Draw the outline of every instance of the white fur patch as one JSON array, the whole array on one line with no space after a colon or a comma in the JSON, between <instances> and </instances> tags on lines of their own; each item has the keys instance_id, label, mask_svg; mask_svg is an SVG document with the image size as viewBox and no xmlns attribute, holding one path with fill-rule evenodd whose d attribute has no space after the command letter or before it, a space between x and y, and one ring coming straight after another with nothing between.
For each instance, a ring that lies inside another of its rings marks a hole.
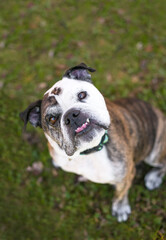
<instances>
[{"instance_id":1,"label":"white fur patch","mask_svg":"<svg viewBox=\"0 0 166 240\"><path fill-rule=\"evenodd\" d=\"M118 222L122 222L127 220L129 215L130 215L131 211L131 208L129 204L128 203L120 202L116 202L112 204L112 215L117 217Z\"/></svg>"},{"instance_id":2,"label":"white fur patch","mask_svg":"<svg viewBox=\"0 0 166 240\"><path fill-rule=\"evenodd\" d=\"M106 183L110 184L114 184L121 181L124 176L122 174L122 170L124 167L122 163L118 161L111 161L108 157L106 147L105 147L100 151L91 154L85 155L79 155L79 150L77 153L70 157L66 155L64 151L62 151L54 141L46 134L46 136L49 142L54 149L55 150L52 156L53 158L54 165L61 167L64 170L70 172L75 173L84 177L91 181L104 184ZM99 140L100 142L100 137Z\"/></svg>"},{"instance_id":3,"label":"white fur patch","mask_svg":"<svg viewBox=\"0 0 166 240\"><path fill-rule=\"evenodd\" d=\"M159 170L155 170L157 169L150 171L145 177L145 187L146 185L147 189L152 190L157 188L161 185L163 176L161 174L161 169Z\"/></svg>"}]
</instances>

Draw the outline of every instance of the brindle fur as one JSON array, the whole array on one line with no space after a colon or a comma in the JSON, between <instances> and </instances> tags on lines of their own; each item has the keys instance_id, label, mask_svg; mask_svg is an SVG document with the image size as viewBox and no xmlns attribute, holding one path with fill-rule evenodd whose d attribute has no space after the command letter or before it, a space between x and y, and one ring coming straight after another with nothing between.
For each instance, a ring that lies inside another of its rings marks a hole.
<instances>
[{"instance_id":1,"label":"brindle fur","mask_svg":"<svg viewBox=\"0 0 166 240\"><path fill-rule=\"evenodd\" d=\"M51 93L55 95L59 95L61 92L61 88L54 88Z\"/></svg>"},{"instance_id":2,"label":"brindle fur","mask_svg":"<svg viewBox=\"0 0 166 240\"><path fill-rule=\"evenodd\" d=\"M162 177L166 174L166 118L160 111L144 101L132 98L127 98L112 102L107 99L105 99L108 111L109 111L111 122L108 132L109 136L109 140L103 153L108 166L114 171L118 168L117 174L110 184L115 184L116 190L115 197L113 201L112 209L113 215L117 215L119 221L126 221L131 211L128 202L128 192L135 174L135 165L141 161L144 161L152 166L157 168L146 175L145 180L145 185L151 190L159 186L162 181ZM47 92L42 101L40 100L30 105L25 111L19 115L26 125L29 120L33 126L41 126L46 134L50 135L54 139L55 139L60 148L65 149L64 145L64 140L62 134L59 120L57 120L58 127L56 131L52 126L48 126L46 119L46 111L57 104L56 109L62 115L61 109L54 96L50 96ZM64 77L72 78L83 81L91 82L91 77L86 70L92 72L95 70L88 67L84 64L82 64L70 69L65 73ZM63 89L58 88L54 88L51 93L53 95L63 94ZM53 160L56 155L54 148L48 142L48 147ZM33 113L34 117L31 122L30 119ZM89 163L87 160L87 170L89 167ZM90 160L96 161L95 157ZM101 169L97 167L99 173ZM77 169L73 172L79 172ZM100 163L100 156L98 156L99 161ZM101 165L102 163L102 157L101 159Z\"/></svg>"},{"instance_id":3,"label":"brindle fur","mask_svg":"<svg viewBox=\"0 0 166 240\"><path fill-rule=\"evenodd\" d=\"M115 183L116 191L115 196L113 200L113 206L116 205L120 208L123 205L128 203L128 192L132 184L133 179L135 175L135 165L141 161L146 159L156 148L158 152L154 158L147 161L150 165L161 168L159 174L164 175L166 171L166 119L164 115L157 109L156 109L149 104L143 101L136 99L129 98L131 99L123 99L113 102L112 102L107 99L105 99L110 116L111 120L111 124L108 132L109 134L109 142L106 146L110 161L121 161L124 165L123 172L120 174L124 176L122 181L118 182L121 176L117 177L117 182ZM48 148L53 159L55 152L53 147L48 143Z\"/></svg>"},{"instance_id":4,"label":"brindle fur","mask_svg":"<svg viewBox=\"0 0 166 240\"><path fill-rule=\"evenodd\" d=\"M153 166L160 167L162 173L166 171L166 118L159 110L154 108L149 104L143 101L136 99L129 98L131 99L123 99L113 102L112 102L107 99L106 100L107 107L110 114L111 120L111 125L109 130L110 144L107 145L107 149L110 159L114 161L125 161L124 173L125 172L123 181L119 183L116 183L116 192L114 202L118 202L122 201L127 198L128 191L132 183L135 173L135 164L143 160L146 160L146 162ZM154 150L158 151L156 156L148 160L148 157Z\"/></svg>"}]
</instances>

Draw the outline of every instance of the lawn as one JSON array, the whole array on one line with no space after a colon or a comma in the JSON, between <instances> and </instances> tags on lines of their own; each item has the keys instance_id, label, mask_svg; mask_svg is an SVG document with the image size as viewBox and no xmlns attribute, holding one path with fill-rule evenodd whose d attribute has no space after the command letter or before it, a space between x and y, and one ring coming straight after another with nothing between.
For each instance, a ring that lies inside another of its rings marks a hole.
<instances>
[{"instance_id":1,"label":"lawn","mask_svg":"<svg viewBox=\"0 0 166 240\"><path fill-rule=\"evenodd\" d=\"M96 184L90 182L77 184L76 175L54 169L48 152L46 140L41 129L35 129L31 126L27 126L27 133L22 132L23 124L19 118L19 113L35 100L41 99L45 91L61 78L65 70L74 65L84 62L97 70L93 75L93 81L96 87L107 97L112 100L120 97L133 96L148 101L162 110L166 115L166 4L164 0L126 0L120 1L112 0L108 1L68 0L64 1L54 0L15 1L14 0L0 1L0 123L0 180L0 240L162 240L166 239L166 178L160 188L151 192L144 188L144 176L150 167L142 164L138 169L136 178L129 194L132 208L132 214L126 223L117 223L116 219L111 216L110 208L114 190L112 186ZM34 163L39 163L40 169L34 171Z\"/></svg>"}]
</instances>

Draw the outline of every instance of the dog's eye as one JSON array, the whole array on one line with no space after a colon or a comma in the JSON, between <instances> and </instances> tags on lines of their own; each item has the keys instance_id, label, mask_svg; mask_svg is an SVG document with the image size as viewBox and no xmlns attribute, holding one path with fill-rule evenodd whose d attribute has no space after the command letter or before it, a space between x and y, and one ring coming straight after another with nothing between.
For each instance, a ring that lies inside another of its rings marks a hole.
<instances>
[{"instance_id":1,"label":"dog's eye","mask_svg":"<svg viewBox=\"0 0 166 240\"><path fill-rule=\"evenodd\" d=\"M55 124L57 119L55 119L57 118L53 116L49 118L49 122L52 126L53 125Z\"/></svg>"},{"instance_id":2,"label":"dog's eye","mask_svg":"<svg viewBox=\"0 0 166 240\"><path fill-rule=\"evenodd\" d=\"M85 98L86 98L87 94L87 92L83 91L84 92L80 92L78 95L79 100L81 100Z\"/></svg>"}]
</instances>

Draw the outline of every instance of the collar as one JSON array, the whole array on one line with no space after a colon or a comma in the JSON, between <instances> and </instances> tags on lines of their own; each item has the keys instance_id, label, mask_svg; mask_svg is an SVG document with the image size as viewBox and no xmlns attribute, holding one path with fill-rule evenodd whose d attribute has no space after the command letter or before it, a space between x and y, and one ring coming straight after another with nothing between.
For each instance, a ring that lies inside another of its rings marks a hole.
<instances>
[{"instance_id":1,"label":"collar","mask_svg":"<svg viewBox=\"0 0 166 240\"><path fill-rule=\"evenodd\" d=\"M107 130L101 139L100 143L98 143L100 144L90 149L88 149L80 153L80 155L85 155L96 152L102 150L105 144L108 143L109 139L109 134L108 136Z\"/></svg>"}]
</instances>

